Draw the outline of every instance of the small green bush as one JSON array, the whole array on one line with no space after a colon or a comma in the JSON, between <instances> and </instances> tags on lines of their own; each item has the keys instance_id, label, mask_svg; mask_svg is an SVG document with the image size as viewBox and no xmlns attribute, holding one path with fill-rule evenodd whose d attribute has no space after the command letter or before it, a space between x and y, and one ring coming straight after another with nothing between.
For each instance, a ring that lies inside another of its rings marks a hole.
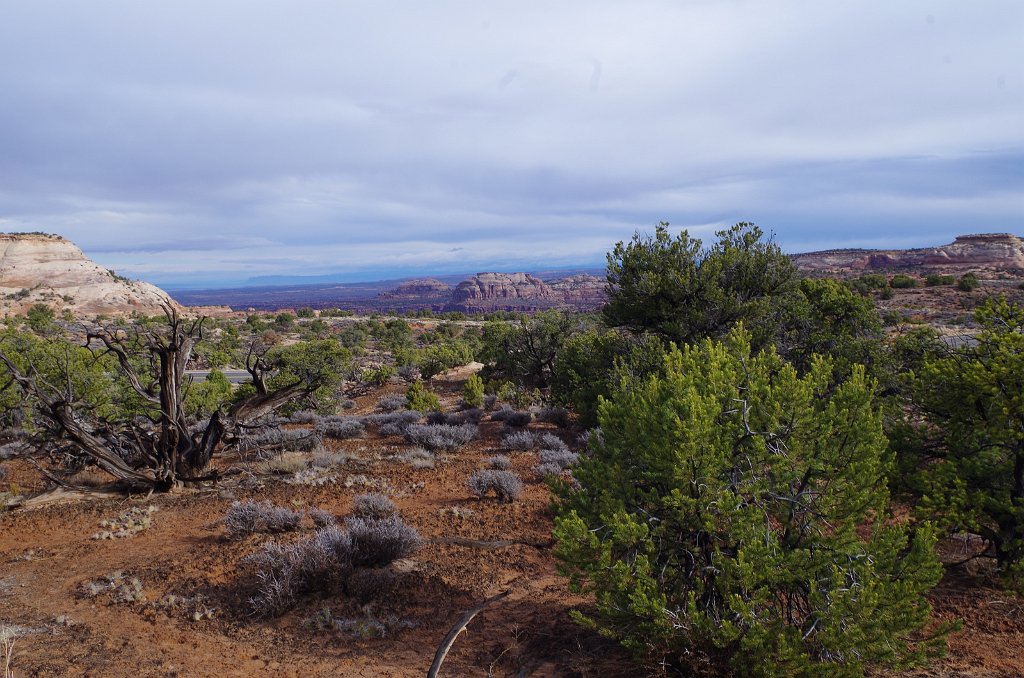
<instances>
[{"instance_id":1,"label":"small green bush","mask_svg":"<svg viewBox=\"0 0 1024 678\"><path fill-rule=\"evenodd\" d=\"M889 287L896 289L907 289L917 287L917 281L915 278L901 274L897 274L892 277L889 282Z\"/></svg>"},{"instance_id":2,"label":"small green bush","mask_svg":"<svg viewBox=\"0 0 1024 678\"><path fill-rule=\"evenodd\" d=\"M925 279L925 283L927 287L944 286L953 285L956 281L955 277L951 275L929 274Z\"/></svg>"},{"instance_id":3,"label":"small green bush","mask_svg":"<svg viewBox=\"0 0 1024 678\"><path fill-rule=\"evenodd\" d=\"M970 292L976 289L980 286L980 282L975 273L965 273L959 280L957 284L958 289L965 292Z\"/></svg>"},{"instance_id":4,"label":"small green bush","mask_svg":"<svg viewBox=\"0 0 1024 678\"><path fill-rule=\"evenodd\" d=\"M473 408L483 408L484 404L484 383L478 375L474 374L469 377L465 383L463 391L463 400L466 406Z\"/></svg>"},{"instance_id":5,"label":"small green bush","mask_svg":"<svg viewBox=\"0 0 1024 678\"><path fill-rule=\"evenodd\" d=\"M888 286L888 282L883 274L867 274L860 276L859 280L869 289L882 290Z\"/></svg>"},{"instance_id":6,"label":"small green bush","mask_svg":"<svg viewBox=\"0 0 1024 678\"><path fill-rule=\"evenodd\" d=\"M419 412L440 411L441 405L438 396L427 389L422 381L415 381L407 388L406 397L408 401L408 407Z\"/></svg>"}]
</instances>

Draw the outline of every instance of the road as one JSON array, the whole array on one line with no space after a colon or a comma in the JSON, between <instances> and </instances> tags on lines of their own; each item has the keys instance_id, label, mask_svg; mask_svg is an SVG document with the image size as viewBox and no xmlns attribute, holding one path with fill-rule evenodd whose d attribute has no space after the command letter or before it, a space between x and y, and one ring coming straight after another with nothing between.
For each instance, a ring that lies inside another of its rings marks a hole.
<instances>
[{"instance_id":1,"label":"road","mask_svg":"<svg viewBox=\"0 0 1024 678\"><path fill-rule=\"evenodd\" d=\"M228 370L221 370L231 384L242 384L251 382L251 376L246 370ZM203 382L211 370L186 370L185 374L192 377L195 382Z\"/></svg>"}]
</instances>

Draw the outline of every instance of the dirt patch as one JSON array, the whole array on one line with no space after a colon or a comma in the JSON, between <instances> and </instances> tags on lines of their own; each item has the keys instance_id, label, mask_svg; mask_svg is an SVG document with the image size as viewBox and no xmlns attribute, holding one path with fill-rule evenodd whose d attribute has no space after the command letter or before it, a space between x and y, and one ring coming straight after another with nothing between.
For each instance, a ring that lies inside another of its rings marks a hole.
<instances>
[{"instance_id":1,"label":"dirt patch","mask_svg":"<svg viewBox=\"0 0 1024 678\"><path fill-rule=\"evenodd\" d=\"M0 621L18 627L12 665L17 675L74 676L425 676L436 647L465 610L504 590L510 595L482 612L455 642L441 673L447 676L636 676L657 674L657 669L635 663L619 646L571 622L568 611L589 602L568 593L551 553L550 493L534 471L537 453L501 450L502 424L483 421L478 439L460 450L439 455L433 468L417 467L400 456L409 446L398 436L329 440L324 444L343 461L321 482L290 482L292 475L258 472L257 464L228 457L216 463L244 469L223 482L176 494L82 499L0 514ZM220 521L233 501L254 498L297 509L318 508L340 517L350 512L353 496L370 490L384 492L426 542L413 556L383 569L364 571L339 587L301 598L293 609L276 619L252 618L248 599L256 585L242 560L268 541L298 539L315 529L307 517L299 534L255 535L231 541ZM951 636L949 658L916 676L1024 676L1024 602L980 577L949 575L931 596L938 617L963 620L964 629ZM521 498L511 503L473 499L465 480L500 450L526 485ZM431 384L450 408L459 399L464 373L436 378ZM21 488L41 488L43 483L30 466L6 462ZM381 393L362 397L355 412L370 412ZM533 423L532 430L557 432L553 425Z\"/></svg>"}]
</instances>

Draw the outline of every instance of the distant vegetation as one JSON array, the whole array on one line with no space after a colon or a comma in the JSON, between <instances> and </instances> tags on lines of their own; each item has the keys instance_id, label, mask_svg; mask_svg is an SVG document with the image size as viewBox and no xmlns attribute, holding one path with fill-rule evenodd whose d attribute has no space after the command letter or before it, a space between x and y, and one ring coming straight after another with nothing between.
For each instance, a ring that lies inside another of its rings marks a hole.
<instances>
[{"instance_id":1,"label":"distant vegetation","mask_svg":"<svg viewBox=\"0 0 1024 678\"><path fill-rule=\"evenodd\" d=\"M969 340L945 342L921 321L880 316L875 303L918 285L918 277L872 273L844 280L801 277L788 257L754 224L738 223L707 243L663 225L615 245L607 257L608 303L597 313L493 313L477 317L421 311L402 317L357 318L336 309L251 314L243 321L166 317L71 323L42 303L9 320L0 335L0 418L9 439L30 440L32 460L55 482L70 483L82 469L101 469L129 487L159 491L224 479L223 455L296 485L338 482L329 472L346 460L338 444L392 436L387 457L403 469L426 473L475 443L483 453L457 483L469 503L442 514L460 520L476 511L510 509L537 487L554 497L554 554L571 588L589 596L576 621L622 643L645 665L676 672L730 675L865 675L920 665L939 655L953 626L933 618L927 596L946 571L935 546L955 534L974 536L968 559L992 561L992 576L1012 591L1023 587L1024 560L1024 309L1000 298L979 301L959 320L977 332ZM328 590L354 591L361 577L419 549L421 538L382 494L366 494L340 523L328 511L237 501L224 514L225 535L235 540L314 528L305 534L264 543L248 560L252 614L273 616ZM950 289L904 294L972 300L978 277L930 274L923 285ZM380 490L362 473L345 477L346 484ZM243 370L249 383L231 384L226 369ZM452 370L476 361L485 365L478 374ZM207 370L201 383L186 376L193 369Z\"/></svg>"}]
</instances>

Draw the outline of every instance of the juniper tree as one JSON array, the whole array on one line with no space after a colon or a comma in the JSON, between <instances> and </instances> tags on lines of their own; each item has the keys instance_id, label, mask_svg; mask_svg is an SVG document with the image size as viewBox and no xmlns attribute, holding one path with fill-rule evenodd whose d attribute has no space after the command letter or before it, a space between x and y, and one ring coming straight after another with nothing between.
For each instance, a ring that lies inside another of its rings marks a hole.
<instances>
[{"instance_id":1,"label":"juniper tree","mask_svg":"<svg viewBox=\"0 0 1024 678\"><path fill-rule=\"evenodd\" d=\"M600 434L591 437L590 452L572 468L577 485L562 484L555 530L562 570L575 590L594 594L595 612L576 617L643 656L694 670L734 671L743 675L861 675L869 666L900 667L916 663L938 648L940 637L922 640L931 613L923 595L938 581L942 571L933 551L933 529L922 524L913 535L890 514L885 476L891 465L879 410L873 405L872 384L860 366L853 366L848 379L835 386L831 361L817 357L803 377L771 349L752 355L749 335L738 329L721 344L710 340L669 352L663 374L623 382L610 399L599 404Z\"/></svg>"},{"instance_id":2,"label":"juniper tree","mask_svg":"<svg viewBox=\"0 0 1024 678\"><path fill-rule=\"evenodd\" d=\"M267 350L254 341L243 360L253 383L236 392L236 401L229 407L218 397L202 423L189 421L191 379L185 375L196 346L202 339L205 319L181 317L174 308L167 307L165 323L141 319L131 324L92 327L81 346L73 344L70 337L50 337L45 340L11 330L0 335L0 370L5 380L0 406L10 404L11 396L17 394L20 408L32 422L37 447L42 450L67 449L129 485L164 490L172 489L184 481L197 480L222 442L236 442L239 428L296 400L323 398L342 377L351 362L351 354L334 340L311 341Z\"/></svg>"},{"instance_id":3,"label":"juniper tree","mask_svg":"<svg viewBox=\"0 0 1024 678\"><path fill-rule=\"evenodd\" d=\"M900 451L913 457L912 466L918 470L923 499L920 508L944 527L979 534L985 539L1002 572L1019 576L1024 568L1024 309L1001 300L989 300L976 311L975 318L981 328L973 343L927 359L914 380L914 421L920 421L916 449L908 445Z\"/></svg>"}]
</instances>

